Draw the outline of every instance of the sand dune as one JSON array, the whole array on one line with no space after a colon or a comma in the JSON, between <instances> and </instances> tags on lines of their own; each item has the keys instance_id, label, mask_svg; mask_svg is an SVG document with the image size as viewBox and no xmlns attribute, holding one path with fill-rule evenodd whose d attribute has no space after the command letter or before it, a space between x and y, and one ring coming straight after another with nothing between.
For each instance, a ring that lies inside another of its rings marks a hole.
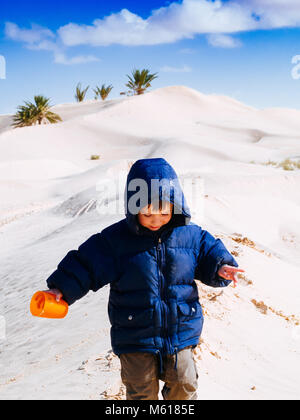
<instances>
[{"instance_id":1,"label":"sand dune","mask_svg":"<svg viewBox=\"0 0 300 420\"><path fill-rule=\"evenodd\" d=\"M69 249L75 249L92 234L123 218L123 214L99 214L99 206L106 196L96 187L109 179L124 180L130 166L137 159L149 157L164 157L174 166L180 177L189 176L203 181L196 193L202 198L198 208L191 204L194 221L224 241L245 272L237 289L229 288L219 291L199 285L201 298L206 314L204 334L195 354L199 368L199 397L203 399L300 399L300 387L300 296L299 289L300 267L300 170L289 171L262 164L271 160L279 163L286 158L300 158L300 110L274 108L259 110L222 95L206 95L183 86L173 86L153 91L142 96L101 102L91 101L81 104L61 104L54 108L64 119L60 124L11 129L11 116L0 116L0 236L4 245L0 250L1 283L0 314L6 319L6 340L0 341L0 398L79 399L124 398L124 391L119 380L118 361L110 352L109 325L106 311L108 288L87 296L72 307L67 319L60 321L33 319L28 312L28 303L34 291L45 287L45 280ZM122 196L109 190L108 199L122 208ZM186 191L188 203L195 203L193 193ZM100 154L100 161L90 161L91 154Z\"/></svg>"}]
</instances>

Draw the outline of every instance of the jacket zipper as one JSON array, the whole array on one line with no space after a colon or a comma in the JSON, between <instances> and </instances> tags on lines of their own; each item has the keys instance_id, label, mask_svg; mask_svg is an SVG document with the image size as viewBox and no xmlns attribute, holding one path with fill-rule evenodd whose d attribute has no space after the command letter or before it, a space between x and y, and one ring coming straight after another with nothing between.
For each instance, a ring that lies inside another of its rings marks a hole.
<instances>
[{"instance_id":1,"label":"jacket zipper","mask_svg":"<svg viewBox=\"0 0 300 420\"><path fill-rule=\"evenodd\" d=\"M169 348L171 348L167 332L167 312L165 308L166 303L165 305L164 299L165 295L164 291L164 287L162 271L162 242L160 237L158 241L157 247L158 255L159 279L161 303L163 320L163 337L164 335L166 345L167 353L169 353Z\"/></svg>"}]
</instances>

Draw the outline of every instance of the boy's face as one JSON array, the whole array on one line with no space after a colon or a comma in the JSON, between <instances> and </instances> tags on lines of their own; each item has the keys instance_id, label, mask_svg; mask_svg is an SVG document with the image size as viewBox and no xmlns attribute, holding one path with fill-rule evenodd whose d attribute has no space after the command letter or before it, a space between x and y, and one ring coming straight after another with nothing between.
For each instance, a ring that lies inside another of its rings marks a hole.
<instances>
[{"instance_id":1,"label":"boy's face","mask_svg":"<svg viewBox=\"0 0 300 420\"><path fill-rule=\"evenodd\" d=\"M173 204L168 203L160 210L153 210L152 205L144 207L138 214L138 220L141 225L153 231L159 230L162 226L168 223L172 219L172 214Z\"/></svg>"}]
</instances>

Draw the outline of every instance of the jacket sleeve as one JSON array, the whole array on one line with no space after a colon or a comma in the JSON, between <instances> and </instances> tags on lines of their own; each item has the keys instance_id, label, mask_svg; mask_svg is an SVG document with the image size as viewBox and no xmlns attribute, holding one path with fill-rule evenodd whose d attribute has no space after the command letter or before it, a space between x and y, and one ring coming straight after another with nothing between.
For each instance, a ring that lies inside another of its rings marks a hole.
<instances>
[{"instance_id":1,"label":"jacket sleeve","mask_svg":"<svg viewBox=\"0 0 300 420\"><path fill-rule=\"evenodd\" d=\"M198 257L195 273L195 278L205 284L212 287L225 287L231 284L232 281L224 279L217 274L220 267L225 264L238 267L238 264L230 252L226 248L222 241L213 237L209 232L201 229L200 246L200 251Z\"/></svg>"},{"instance_id":2,"label":"jacket sleeve","mask_svg":"<svg viewBox=\"0 0 300 420\"><path fill-rule=\"evenodd\" d=\"M63 299L70 305L84 296L91 290L95 292L105 285L110 283L114 280L115 274L115 267L113 254L111 250L110 245L101 232L92 236L85 242L79 246L78 250L70 250L58 265L57 268L46 281L49 288L55 288L61 291L63 295Z\"/></svg>"}]
</instances>

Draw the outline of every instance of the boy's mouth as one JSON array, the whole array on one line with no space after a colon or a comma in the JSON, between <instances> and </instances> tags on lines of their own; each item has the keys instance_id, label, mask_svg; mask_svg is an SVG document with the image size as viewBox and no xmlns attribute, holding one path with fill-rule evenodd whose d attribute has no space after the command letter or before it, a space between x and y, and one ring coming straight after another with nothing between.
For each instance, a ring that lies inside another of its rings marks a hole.
<instances>
[{"instance_id":1,"label":"boy's mouth","mask_svg":"<svg viewBox=\"0 0 300 420\"><path fill-rule=\"evenodd\" d=\"M150 226L150 229L157 230L155 229L159 229L159 225L158 227Z\"/></svg>"}]
</instances>

